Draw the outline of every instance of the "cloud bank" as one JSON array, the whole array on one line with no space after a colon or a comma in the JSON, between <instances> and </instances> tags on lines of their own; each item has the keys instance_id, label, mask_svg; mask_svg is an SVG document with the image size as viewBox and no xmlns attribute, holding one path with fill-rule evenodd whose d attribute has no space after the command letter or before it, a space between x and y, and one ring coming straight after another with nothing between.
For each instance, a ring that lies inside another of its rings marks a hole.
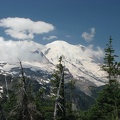
<instances>
[{"instance_id":1,"label":"cloud bank","mask_svg":"<svg viewBox=\"0 0 120 120\"><path fill-rule=\"evenodd\" d=\"M36 21L36 22L31 20L27 18L28 19L24 18L20 18L16 17L15 18L7 17L9 18L0 19L0 27L1 27L5 28L5 32L6 34L12 36L10 37L23 40L26 39L31 39L31 41L34 37L34 34L40 34L47 33L53 30L54 30L54 26L51 24L41 21Z\"/></svg>"},{"instance_id":2,"label":"cloud bank","mask_svg":"<svg viewBox=\"0 0 120 120\"><path fill-rule=\"evenodd\" d=\"M19 59L23 61L37 61L41 62L42 58L43 59L41 54L41 50L45 47L44 46L39 44L32 41L24 40L26 41L19 41L7 40L7 41L3 39L5 38L0 37L0 61L9 62L18 62L18 58ZM35 52L36 51L38 52Z\"/></svg>"},{"instance_id":3,"label":"cloud bank","mask_svg":"<svg viewBox=\"0 0 120 120\"><path fill-rule=\"evenodd\" d=\"M42 62L47 61L46 59L41 52L44 48L45 50L45 46L37 43L33 41L23 40L25 41L20 41L6 40L2 37L0 37L0 63L1 61L8 62L18 62L18 58L19 59L23 61L33 62L34 61ZM59 48L59 47L61 48L60 51L63 51L63 53L66 53L66 51L64 51L67 50L68 50L68 54L69 52L71 53L70 54L74 56L75 54L77 55L81 53L83 53L82 55L84 59L88 59L86 58L91 57L93 58L93 60L97 61L101 59L103 57L104 53L101 48L97 47L97 49L95 50L92 48L95 46L91 45L87 47L84 47L84 53L82 47L80 48L82 49L77 49L79 48L72 45L70 45L70 48L69 45L67 45L64 47L62 45L63 44L55 44L55 46L52 45L53 48L55 48L55 47ZM57 52L55 49L53 56L55 54L57 54ZM71 52L70 51L69 48L70 49L71 49ZM73 57L70 58L73 59ZM58 45L58 47L56 46ZM59 53L59 49L58 51ZM75 58L76 60L76 57Z\"/></svg>"},{"instance_id":4,"label":"cloud bank","mask_svg":"<svg viewBox=\"0 0 120 120\"><path fill-rule=\"evenodd\" d=\"M84 40L88 42L92 41L95 35L95 28L91 28L89 32L83 32L81 36Z\"/></svg>"}]
</instances>

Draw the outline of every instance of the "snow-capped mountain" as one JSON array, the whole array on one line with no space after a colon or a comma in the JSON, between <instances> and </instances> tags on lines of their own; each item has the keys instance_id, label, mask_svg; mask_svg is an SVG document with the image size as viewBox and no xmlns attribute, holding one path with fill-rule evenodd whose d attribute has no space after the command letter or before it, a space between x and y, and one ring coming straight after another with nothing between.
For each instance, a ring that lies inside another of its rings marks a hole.
<instances>
[{"instance_id":1,"label":"snow-capped mountain","mask_svg":"<svg viewBox=\"0 0 120 120\"><path fill-rule=\"evenodd\" d=\"M23 66L26 70L26 75L34 77L39 83L41 83L41 79L47 82L49 82L48 76L54 71L56 63L57 65L58 63L59 57L62 56L63 58L63 65L65 65L66 70L69 75L67 77L66 82L68 82L67 79L76 79L76 86L86 92L88 91L88 86L99 86L105 84L105 82L107 82L105 78L105 72L101 70L101 66L100 62L102 57L103 57L103 52L100 48L96 48L98 49L93 51L92 46L87 47L80 45L72 45L64 41L60 41L60 40L50 43L44 46L44 45L39 44L32 41L6 41L0 38L0 43L1 41L0 48L0 55L1 53L0 62L0 70L2 75L4 73L16 75L19 71L19 62L19 58L22 62ZM40 74L41 75L43 76L41 78Z\"/></svg>"},{"instance_id":2,"label":"snow-capped mountain","mask_svg":"<svg viewBox=\"0 0 120 120\"><path fill-rule=\"evenodd\" d=\"M99 47L96 51L91 48L92 47L87 47L80 45L72 45L64 41L56 41L46 45L46 47L43 51L44 54L51 63L56 64L58 63L58 60L60 56L63 56L63 64L64 64L66 68L68 68L70 72L73 76L75 78L81 82L91 82L93 84L98 85L96 86L102 85L106 82L107 82L105 78L105 73L106 72L102 71L100 62L97 61L100 61L102 59L103 55L103 52Z\"/></svg>"}]
</instances>

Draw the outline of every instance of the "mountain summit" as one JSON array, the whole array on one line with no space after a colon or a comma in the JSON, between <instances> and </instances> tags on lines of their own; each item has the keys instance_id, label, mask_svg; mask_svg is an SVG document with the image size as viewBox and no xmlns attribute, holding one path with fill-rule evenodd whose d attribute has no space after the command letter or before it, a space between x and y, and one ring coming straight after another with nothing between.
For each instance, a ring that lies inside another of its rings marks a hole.
<instances>
[{"instance_id":1,"label":"mountain summit","mask_svg":"<svg viewBox=\"0 0 120 120\"><path fill-rule=\"evenodd\" d=\"M88 47L87 47L80 45L72 45L64 41L59 41L61 40L57 41L47 44L45 49L43 50L42 50L44 54L49 61L54 64L54 65L58 63L58 60L60 56L63 56L63 64L64 64L66 68L68 68L70 73L72 74L75 79L79 80L79 82L90 82L90 83L98 86L103 85L106 81L105 77L104 79L105 73L101 68L101 63L97 61L101 61L103 54L102 50L99 47L96 51L91 48L90 46Z\"/></svg>"}]
</instances>

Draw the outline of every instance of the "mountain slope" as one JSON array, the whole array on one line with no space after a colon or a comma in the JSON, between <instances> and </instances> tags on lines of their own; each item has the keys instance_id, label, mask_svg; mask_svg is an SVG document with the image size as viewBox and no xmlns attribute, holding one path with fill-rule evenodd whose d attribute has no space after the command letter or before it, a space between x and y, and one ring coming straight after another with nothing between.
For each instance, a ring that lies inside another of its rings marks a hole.
<instances>
[{"instance_id":1,"label":"mountain slope","mask_svg":"<svg viewBox=\"0 0 120 120\"><path fill-rule=\"evenodd\" d=\"M55 67L58 62L60 56L63 56L63 65L65 65L67 74L69 74L65 77L66 81L64 82L67 82L72 79L76 79L76 87L89 94L90 91L88 86L100 86L105 84L106 80L104 77L105 76L105 72L101 70L100 62L103 55L102 49L98 48L96 49L98 50L94 50L93 51L92 46L87 47L80 45L72 45L64 41L55 41L45 46L39 44L32 41L6 41L0 38L1 45L0 46L0 52L1 56L0 61L0 73L3 74L7 72L7 74L14 74L14 75L18 73L20 65L19 64L19 59L22 61L23 67L27 69L27 73L26 71L27 76L31 76L31 74L32 70L35 75L34 76L39 83L40 83L41 77L39 80L39 77L34 73L40 71L40 73L43 77L41 78L49 81L47 77L49 73L49 75L54 71Z\"/></svg>"}]
</instances>

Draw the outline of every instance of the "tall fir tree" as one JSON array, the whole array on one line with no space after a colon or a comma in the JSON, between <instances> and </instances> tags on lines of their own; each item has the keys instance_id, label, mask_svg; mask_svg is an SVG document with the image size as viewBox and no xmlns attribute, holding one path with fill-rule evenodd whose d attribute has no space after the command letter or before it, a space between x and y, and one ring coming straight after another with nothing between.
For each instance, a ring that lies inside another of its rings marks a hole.
<instances>
[{"instance_id":1,"label":"tall fir tree","mask_svg":"<svg viewBox=\"0 0 120 120\"><path fill-rule=\"evenodd\" d=\"M115 60L116 57L119 57L113 53L115 52L112 45L112 39L110 35L109 43L105 45L107 46L106 47L104 51L105 51L105 55L104 60L103 70L105 70L108 74L109 83L114 82L115 82L115 79L113 78L115 78L117 73L117 69L116 69L118 65L118 64Z\"/></svg>"},{"instance_id":2,"label":"tall fir tree","mask_svg":"<svg viewBox=\"0 0 120 120\"><path fill-rule=\"evenodd\" d=\"M56 85L56 89L57 87L56 93L57 91L56 96L54 110L54 120L65 120L66 118L65 104L64 89L64 66L62 64L62 57L60 57L59 60L59 64L57 65L57 69L58 69L56 73L54 74L55 80L56 82L57 80Z\"/></svg>"},{"instance_id":3,"label":"tall fir tree","mask_svg":"<svg viewBox=\"0 0 120 120\"><path fill-rule=\"evenodd\" d=\"M105 56L104 61L105 65L103 65L103 69L108 73L109 84L106 84L105 87L100 93L96 101L96 104L93 106L92 107L89 111L89 119L87 120L120 120L120 85L118 81L117 82L117 78L119 74L119 62L118 64L115 60L115 56L116 57L118 56L114 55L114 50L112 44L112 39L110 36L109 43L107 44L107 48L105 50Z\"/></svg>"}]
</instances>

